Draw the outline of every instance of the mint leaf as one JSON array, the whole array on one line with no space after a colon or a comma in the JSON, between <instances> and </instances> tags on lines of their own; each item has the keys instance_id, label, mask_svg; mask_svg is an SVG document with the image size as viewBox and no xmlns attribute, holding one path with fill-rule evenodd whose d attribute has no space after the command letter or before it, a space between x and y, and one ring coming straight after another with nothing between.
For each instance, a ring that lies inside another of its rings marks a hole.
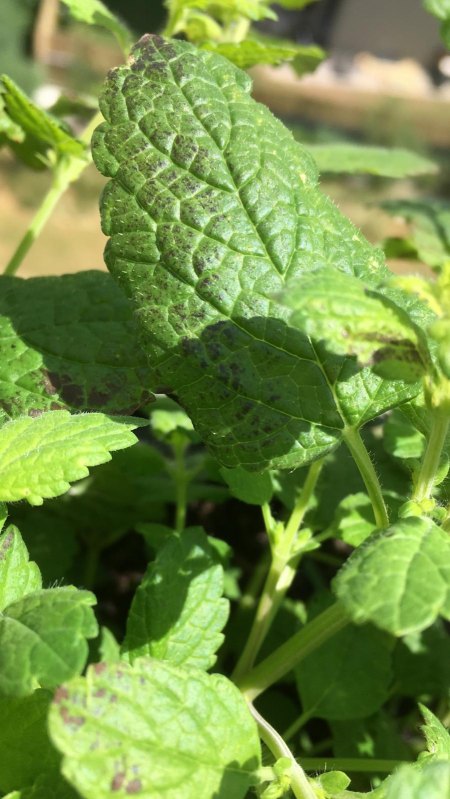
<instances>
[{"instance_id":1,"label":"mint leaf","mask_svg":"<svg viewBox=\"0 0 450 799\"><path fill-rule=\"evenodd\" d=\"M2 753L0 760L0 792L5 792L30 785L44 772L53 772L56 776L60 758L48 739L47 730L47 716L52 697L49 692L39 689L26 698L16 698L0 697L0 711L2 722L0 728L0 746Z\"/></svg>"},{"instance_id":2,"label":"mint leaf","mask_svg":"<svg viewBox=\"0 0 450 799\"><path fill-rule=\"evenodd\" d=\"M8 422L0 431L0 501L9 502L25 499L32 505L41 505L44 499L57 496L65 492L73 482L87 475L89 466L94 466L111 459L109 452L127 447L137 441L131 430L143 424L138 420L117 417L112 419L101 413L83 414L72 416L66 411L53 411L31 419L27 417Z\"/></svg>"},{"instance_id":3,"label":"mint leaf","mask_svg":"<svg viewBox=\"0 0 450 799\"><path fill-rule=\"evenodd\" d=\"M234 469L221 468L220 473L229 487L232 495L238 499L248 504L261 505L271 500L274 492L274 486L271 474L269 472L257 473L249 473L241 467L237 467Z\"/></svg>"},{"instance_id":4,"label":"mint leaf","mask_svg":"<svg viewBox=\"0 0 450 799\"><path fill-rule=\"evenodd\" d=\"M132 667L125 663L91 667L86 678L75 679L57 691L49 719L50 736L64 757L62 771L67 780L87 799L108 799L116 790L127 796L134 793L153 799L169 795L173 799L243 799L260 764L260 748L256 726L243 698L235 686L221 675L210 675L194 669L185 670L154 659L140 659Z\"/></svg>"},{"instance_id":5,"label":"mint leaf","mask_svg":"<svg viewBox=\"0 0 450 799\"><path fill-rule=\"evenodd\" d=\"M34 168L41 169L48 165L48 157L49 151L53 151L60 157L65 155L83 158L85 153L85 145L73 137L68 130L57 118L52 116L39 107L26 96L10 77L1 75L1 100L3 107L3 114L8 116L10 124L0 123L0 140L6 136L9 144L16 154L26 163Z\"/></svg>"},{"instance_id":6,"label":"mint leaf","mask_svg":"<svg viewBox=\"0 0 450 799\"><path fill-rule=\"evenodd\" d=\"M293 62L294 68L302 74L313 71L325 59L325 52L320 48L313 45L301 45L285 40L277 40L262 36L254 39L250 38L238 43L206 41L201 44L202 48L212 51L225 57L238 67L242 69L247 69L257 64L263 64L278 65L284 62Z\"/></svg>"},{"instance_id":7,"label":"mint leaf","mask_svg":"<svg viewBox=\"0 0 450 799\"><path fill-rule=\"evenodd\" d=\"M386 790L381 799L450 799L450 763L440 762L431 762L419 769L416 765L406 765L401 767L386 782Z\"/></svg>"},{"instance_id":8,"label":"mint leaf","mask_svg":"<svg viewBox=\"0 0 450 799\"><path fill-rule=\"evenodd\" d=\"M130 65L111 72L100 103L106 121L93 136L94 159L101 173L111 178L102 199L103 228L110 237L105 256L109 269L135 303L154 375L153 387L173 393L190 416L197 431L223 465L261 471L268 467L296 468L337 446L345 425L358 425L416 394L420 387L383 381L369 369L358 371L350 358L334 356L287 325L289 312L273 299L287 279L299 279L313 269L328 266L360 276L370 285L378 285L386 274L379 255L319 190L313 160L274 117L250 97L250 78L216 54L193 48L189 43L145 36L134 50Z\"/></svg>"},{"instance_id":9,"label":"mint leaf","mask_svg":"<svg viewBox=\"0 0 450 799\"><path fill-rule=\"evenodd\" d=\"M68 7L71 14L76 20L92 25L98 25L110 31L115 37L123 52L127 55L132 42L132 37L130 32L126 26L122 23L116 17L101 0L61 0Z\"/></svg>"},{"instance_id":10,"label":"mint leaf","mask_svg":"<svg viewBox=\"0 0 450 799\"><path fill-rule=\"evenodd\" d=\"M420 709L426 724L422 726L422 731L426 740L428 753L422 758L428 762L434 760L445 760L450 761L450 736L448 731L436 716L427 708L423 705L419 705Z\"/></svg>"},{"instance_id":11,"label":"mint leaf","mask_svg":"<svg viewBox=\"0 0 450 799\"><path fill-rule=\"evenodd\" d=\"M370 146L364 146L348 143L308 145L308 150L314 158L320 172L359 174L364 173L386 177L397 178L413 177L418 175L433 174L437 172L437 165L432 161L411 151L400 148L389 148Z\"/></svg>"},{"instance_id":12,"label":"mint leaf","mask_svg":"<svg viewBox=\"0 0 450 799\"><path fill-rule=\"evenodd\" d=\"M11 525L0 536L0 611L17 600L41 588L42 584L40 571L36 563L29 561L28 551L17 528Z\"/></svg>"},{"instance_id":13,"label":"mint leaf","mask_svg":"<svg viewBox=\"0 0 450 799\"><path fill-rule=\"evenodd\" d=\"M355 622L360 623L369 621L397 636L424 629L432 624L439 615L450 620L450 541L446 532L426 518L409 517L400 521L387 530L375 533L356 549L334 580L335 592Z\"/></svg>"},{"instance_id":14,"label":"mint leaf","mask_svg":"<svg viewBox=\"0 0 450 799\"><path fill-rule=\"evenodd\" d=\"M72 275L24 279L0 276L0 345L2 353L0 368L0 421L27 414L67 407L82 410L100 410L110 413L131 413L149 399L150 375L144 353L139 349L138 335L130 304L109 276L99 271L89 271Z\"/></svg>"},{"instance_id":15,"label":"mint leaf","mask_svg":"<svg viewBox=\"0 0 450 799\"><path fill-rule=\"evenodd\" d=\"M202 669L209 669L215 662L215 653L223 641L222 630L228 617L229 603L223 598L224 580L223 569L202 530L194 529L169 538L159 551L155 561L150 564L132 603L127 625L127 631L123 649L133 661L141 655L149 655L176 665L191 666Z\"/></svg>"},{"instance_id":16,"label":"mint leaf","mask_svg":"<svg viewBox=\"0 0 450 799\"><path fill-rule=\"evenodd\" d=\"M97 601L92 593L69 587L36 591L8 606L0 617L0 694L19 697L28 695L38 686L51 689L80 672L86 663L88 648L86 640L96 636L98 628L91 606Z\"/></svg>"}]
</instances>

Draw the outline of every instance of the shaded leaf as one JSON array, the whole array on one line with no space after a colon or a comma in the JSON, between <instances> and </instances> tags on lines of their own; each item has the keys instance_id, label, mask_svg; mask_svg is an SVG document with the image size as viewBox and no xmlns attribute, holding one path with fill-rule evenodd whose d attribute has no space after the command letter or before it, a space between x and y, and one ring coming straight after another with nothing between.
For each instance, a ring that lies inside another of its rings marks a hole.
<instances>
[{"instance_id":1,"label":"shaded leaf","mask_svg":"<svg viewBox=\"0 0 450 799\"><path fill-rule=\"evenodd\" d=\"M233 469L221 468L220 473L229 487L233 496L242 501L248 504L257 505L262 505L270 501L274 492L274 486L271 474L269 472L257 473L249 473L241 467L237 467Z\"/></svg>"},{"instance_id":2,"label":"shaded leaf","mask_svg":"<svg viewBox=\"0 0 450 799\"><path fill-rule=\"evenodd\" d=\"M26 595L40 589L42 585L40 570L35 562L30 562L27 548L18 529L11 525L0 536L0 611L12 603Z\"/></svg>"},{"instance_id":3,"label":"shaded leaf","mask_svg":"<svg viewBox=\"0 0 450 799\"><path fill-rule=\"evenodd\" d=\"M396 686L396 693L402 696L417 697L443 697L448 694L450 687L450 639L442 623L438 621L426 630L407 635L398 641L393 660Z\"/></svg>"}]
</instances>

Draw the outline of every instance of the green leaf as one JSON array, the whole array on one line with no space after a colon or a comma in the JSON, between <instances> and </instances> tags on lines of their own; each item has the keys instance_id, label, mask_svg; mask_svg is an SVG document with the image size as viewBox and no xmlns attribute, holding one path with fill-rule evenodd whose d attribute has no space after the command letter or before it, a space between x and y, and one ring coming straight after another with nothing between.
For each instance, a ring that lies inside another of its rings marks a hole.
<instances>
[{"instance_id":1,"label":"green leaf","mask_svg":"<svg viewBox=\"0 0 450 799\"><path fill-rule=\"evenodd\" d=\"M99 629L91 607L96 601L93 594L70 587L36 591L15 602L7 607L0 618L0 693L9 696L26 696L38 686L51 689L80 672L86 663L88 648L86 639L95 637Z\"/></svg>"},{"instance_id":2,"label":"green leaf","mask_svg":"<svg viewBox=\"0 0 450 799\"><path fill-rule=\"evenodd\" d=\"M274 485L270 472L256 473L249 473L241 467L237 467L234 469L221 468L220 473L229 487L233 496L246 503L260 506L270 501L274 492Z\"/></svg>"},{"instance_id":3,"label":"green leaf","mask_svg":"<svg viewBox=\"0 0 450 799\"><path fill-rule=\"evenodd\" d=\"M450 761L450 736L448 731L436 716L427 708L423 705L419 705L420 709L426 723L421 728L426 740L428 753L421 759L427 762L431 760L445 760Z\"/></svg>"},{"instance_id":4,"label":"green leaf","mask_svg":"<svg viewBox=\"0 0 450 799\"><path fill-rule=\"evenodd\" d=\"M424 629L431 625L439 615L450 620L450 541L447 533L426 518L409 517L400 521L387 530L375 533L356 549L334 580L334 588L337 595L354 621L358 623L369 621L397 636Z\"/></svg>"},{"instance_id":5,"label":"green leaf","mask_svg":"<svg viewBox=\"0 0 450 799\"><path fill-rule=\"evenodd\" d=\"M155 561L149 566L141 584L138 588L130 610L123 649L132 662L141 655L149 655L176 665L191 666L202 669L209 669L215 662L215 653L223 641L222 630L228 618L229 604L223 597L224 572L201 529L192 529L168 539L158 553Z\"/></svg>"},{"instance_id":6,"label":"green leaf","mask_svg":"<svg viewBox=\"0 0 450 799\"><path fill-rule=\"evenodd\" d=\"M43 585L51 585L59 582L66 576L74 561L78 548L75 528L65 519L57 516L55 512L57 508L54 503L47 503L37 511L27 503L21 503L11 508L11 521L18 526L31 559L37 562L42 576Z\"/></svg>"},{"instance_id":7,"label":"green leaf","mask_svg":"<svg viewBox=\"0 0 450 799\"><path fill-rule=\"evenodd\" d=\"M324 267L292 283L288 283L280 298L292 311L290 322L316 341L325 341L331 352L356 356L362 365L372 364L375 370L384 376L414 381L424 373L429 356L425 340L421 331L413 325L406 311L381 294L370 290L358 279L334 269Z\"/></svg>"},{"instance_id":8,"label":"green leaf","mask_svg":"<svg viewBox=\"0 0 450 799\"><path fill-rule=\"evenodd\" d=\"M110 413L131 413L149 399L150 374L144 353L140 350L137 329L130 304L109 276L98 271L90 271L71 275L24 279L0 276L0 346L2 354L0 366L0 421L22 415L65 407L83 410L100 410Z\"/></svg>"},{"instance_id":9,"label":"green leaf","mask_svg":"<svg viewBox=\"0 0 450 799\"><path fill-rule=\"evenodd\" d=\"M440 200L420 199L412 200L391 200L383 202L381 206L389 215L403 217L411 226L411 237L410 244L416 248L418 258L433 267L440 267L450 259L450 203Z\"/></svg>"},{"instance_id":10,"label":"green leaf","mask_svg":"<svg viewBox=\"0 0 450 799\"><path fill-rule=\"evenodd\" d=\"M423 0L424 8L430 13L437 17L442 22L440 31L442 39L447 47L450 48L450 4L449 0Z\"/></svg>"},{"instance_id":11,"label":"green leaf","mask_svg":"<svg viewBox=\"0 0 450 799\"><path fill-rule=\"evenodd\" d=\"M75 792L67 782L58 774L41 774L32 784L21 790L19 799L79 799L79 794Z\"/></svg>"},{"instance_id":12,"label":"green leaf","mask_svg":"<svg viewBox=\"0 0 450 799\"><path fill-rule=\"evenodd\" d=\"M0 535L0 612L13 602L41 588L42 584L40 571L36 563L29 561L29 554L18 529L11 525Z\"/></svg>"},{"instance_id":13,"label":"green leaf","mask_svg":"<svg viewBox=\"0 0 450 799\"><path fill-rule=\"evenodd\" d=\"M395 677L396 691L400 696L414 697L444 697L448 695L450 688L450 675L448 665L450 661L450 638L440 620L426 630L410 634L398 641L393 660Z\"/></svg>"},{"instance_id":14,"label":"green leaf","mask_svg":"<svg viewBox=\"0 0 450 799\"><path fill-rule=\"evenodd\" d=\"M407 737L397 719L385 712L381 711L369 718L347 721L333 721L330 725L333 738L333 754L339 758L367 758L405 760L411 759L411 752L404 739Z\"/></svg>"},{"instance_id":15,"label":"green leaf","mask_svg":"<svg viewBox=\"0 0 450 799\"><path fill-rule=\"evenodd\" d=\"M101 0L61 0L68 8L73 18L78 21L86 23L90 25L98 25L110 31L115 37L124 54L127 55L132 43L132 35L126 26L118 20L118 19Z\"/></svg>"},{"instance_id":16,"label":"green leaf","mask_svg":"<svg viewBox=\"0 0 450 799\"><path fill-rule=\"evenodd\" d=\"M425 446L426 440L424 435L415 427L407 416L399 410L396 410L389 418L384 428L383 442L387 452L392 456L403 459L418 459L422 456Z\"/></svg>"},{"instance_id":17,"label":"green leaf","mask_svg":"<svg viewBox=\"0 0 450 799\"><path fill-rule=\"evenodd\" d=\"M154 659L141 659L132 667L124 663L90 668L87 677L74 680L58 690L49 719L50 736L64 756L62 773L85 799L109 799L114 791L121 791L123 796L135 793L153 799L167 796L176 799L243 799L260 764L260 748L256 727L243 698L235 686L221 675L210 675L194 669L185 670Z\"/></svg>"},{"instance_id":18,"label":"green leaf","mask_svg":"<svg viewBox=\"0 0 450 799\"><path fill-rule=\"evenodd\" d=\"M299 73L311 72L324 60L325 54L321 48L313 45L301 45L285 40L273 40L268 37L260 37L254 39L250 38L238 43L208 41L201 44L202 48L216 53L225 57L238 67L242 69L247 69L258 64L278 65L284 62L293 62L294 66Z\"/></svg>"},{"instance_id":19,"label":"green leaf","mask_svg":"<svg viewBox=\"0 0 450 799\"><path fill-rule=\"evenodd\" d=\"M153 432L158 439L170 443L174 433L181 434L192 439L193 427L192 422L184 410L177 405L174 401L166 397L160 397L149 407L150 415L150 425Z\"/></svg>"},{"instance_id":20,"label":"green leaf","mask_svg":"<svg viewBox=\"0 0 450 799\"><path fill-rule=\"evenodd\" d=\"M0 728L0 746L2 753L0 760L0 789L2 793L18 788L23 788L31 784L44 772L53 772L56 776L60 758L48 739L47 730L47 716L52 697L49 692L39 689L26 698L16 698L0 697L0 711L2 722Z\"/></svg>"},{"instance_id":21,"label":"green leaf","mask_svg":"<svg viewBox=\"0 0 450 799\"><path fill-rule=\"evenodd\" d=\"M105 414L96 413L71 416L67 411L53 411L34 418L27 417L8 422L0 429L0 501L11 502L26 498L31 505L41 505L44 499L57 496L65 492L71 483L88 475L88 468L112 459L109 452L130 446L137 440L131 430L142 425L142 421L124 417L108 418Z\"/></svg>"},{"instance_id":22,"label":"green leaf","mask_svg":"<svg viewBox=\"0 0 450 799\"><path fill-rule=\"evenodd\" d=\"M120 661L120 647L112 632L107 627L102 627L100 633L99 651L100 661L110 663Z\"/></svg>"},{"instance_id":23,"label":"green leaf","mask_svg":"<svg viewBox=\"0 0 450 799\"><path fill-rule=\"evenodd\" d=\"M310 156L272 115L250 97L250 79L217 54L193 48L185 42L145 36L134 50L130 66L112 71L100 102L106 121L94 134L94 157L101 173L111 178L102 199L103 229L110 237L105 256L110 270L134 302L154 374L153 387L175 395L192 420L200 436L224 466L260 471L268 467L296 468L331 450L340 441L344 425L358 425L417 394L420 387L384 381L369 369L357 370L353 359L334 356L287 325L289 312L273 299L287 279L299 279L313 269L328 266L353 273L375 288L387 275L378 251L373 249L317 188L317 172ZM413 319L421 315L414 307L410 302Z\"/></svg>"},{"instance_id":24,"label":"green leaf","mask_svg":"<svg viewBox=\"0 0 450 799\"><path fill-rule=\"evenodd\" d=\"M3 112L0 123L0 145L5 138L16 153L23 161L34 168L41 169L48 165L48 152L53 150L58 156L70 156L83 158L85 153L85 145L73 137L67 128L56 118L34 104L8 76L2 75L0 79L2 86L1 102L3 106ZM9 125L5 121L5 114L9 119Z\"/></svg>"},{"instance_id":25,"label":"green leaf","mask_svg":"<svg viewBox=\"0 0 450 799\"><path fill-rule=\"evenodd\" d=\"M414 765L405 765L398 769L393 776L386 781L386 791L382 799L450 799L450 763L440 762L425 764L420 770Z\"/></svg>"},{"instance_id":26,"label":"green leaf","mask_svg":"<svg viewBox=\"0 0 450 799\"><path fill-rule=\"evenodd\" d=\"M397 148L387 148L371 146L363 146L350 143L331 143L327 144L308 145L308 149L315 161L320 172L357 174L364 173L391 178L398 178L413 177L418 175L433 174L437 173L437 165L429 159L405 149Z\"/></svg>"},{"instance_id":27,"label":"green leaf","mask_svg":"<svg viewBox=\"0 0 450 799\"><path fill-rule=\"evenodd\" d=\"M303 710L314 717L332 720L343 720L364 718L376 712L388 698L392 679L392 668L391 664L393 643L389 636L370 625L361 627L350 625L327 641L312 654L308 656L296 670L296 680Z\"/></svg>"},{"instance_id":28,"label":"green leaf","mask_svg":"<svg viewBox=\"0 0 450 799\"><path fill-rule=\"evenodd\" d=\"M313 2L317 2L317 0L277 0L278 5L289 10L299 10Z\"/></svg>"},{"instance_id":29,"label":"green leaf","mask_svg":"<svg viewBox=\"0 0 450 799\"><path fill-rule=\"evenodd\" d=\"M357 547L373 533L376 528L372 505L367 494L361 492L354 494L350 494L343 500L338 505L332 525L333 535L353 547Z\"/></svg>"}]
</instances>

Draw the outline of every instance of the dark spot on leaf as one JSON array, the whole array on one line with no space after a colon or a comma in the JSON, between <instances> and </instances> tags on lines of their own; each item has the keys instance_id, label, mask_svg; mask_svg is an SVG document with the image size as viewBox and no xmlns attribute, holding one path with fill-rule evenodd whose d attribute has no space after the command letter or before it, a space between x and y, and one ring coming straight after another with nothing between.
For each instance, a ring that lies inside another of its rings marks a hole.
<instances>
[{"instance_id":1,"label":"dark spot on leaf","mask_svg":"<svg viewBox=\"0 0 450 799\"><path fill-rule=\"evenodd\" d=\"M97 690L96 690L93 695L97 698L101 698L105 696L106 692L106 690L102 688Z\"/></svg>"},{"instance_id":2,"label":"dark spot on leaf","mask_svg":"<svg viewBox=\"0 0 450 799\"><path fill-rule=\"evenodd\" d=\"M126 793L130 795L138 793L142 788L142 783L140 779L136 778L135 778L127 784L126 789Z\"/></svg>"},{"instance_id":3,"label":"dark spot on leaf","mask_svg":"<svg viewBox=\"0 0 450 799\"><path fill-rule=\"evenodd\" d=\"M106 669L108 664L101 662L94 665L94 670L97 675L101 675Z\"/></svg>"},{"instance_id":4,"label":"dark spot on leaf","mask_svg":"<svg viewBox=\"0 0 450 799\"><path fill-rule=\"evenodd\" d=\"M14 537L12 532L9 532L3 542L0 551L0 561L4 560L6 556L7 551L10 547L12 543Z\"/></svg>"},{"instance_id":5,"label":"dark spot on leaf","mask_svg":"<svg viewBox=\"0 0 450 799\"><path fill-rule=\"evenodd\" d=\"M114 777L111 783L110 789L115 792L120 790L122 788L125 778L125 773L123 772L118 772Z\"/></svg>"}]
</instances>

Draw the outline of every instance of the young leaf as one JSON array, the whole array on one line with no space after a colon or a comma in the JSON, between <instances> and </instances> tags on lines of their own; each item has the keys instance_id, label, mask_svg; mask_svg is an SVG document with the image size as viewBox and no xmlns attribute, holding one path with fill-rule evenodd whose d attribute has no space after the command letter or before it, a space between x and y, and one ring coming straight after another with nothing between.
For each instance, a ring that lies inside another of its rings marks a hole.
<instances>
[{"instance_id":1,"label":"young leaf","mask_svg":"<svg viewBox=\"0 0 450 799\"><path fill-rule=\"evenodd\" d=\"M28 594L38 590L42 587L42 583L40 571L36 563L29 560L29 554L18 529L11 525L0 536L0 612L12 603Z\"/></svg>"},{"instance_id":2,"label":"young leaf","mask_svg":"<svg viewBox=\"0 0 450 799\"><path fill-rule=\"evenodd\" d=\"M427 708L423 705L419 705L420 709L426 723L422 727L422 731L426 739L428 754L421 759L428 762L431 760L445 760L450 761L450 736L448 731L436 716Z\"/></svg>"},{"instance_id":3,"label":"young leaf","mask_svg":"<svg viewBox=\"0 0 450 799\"><path fill-rule=\"evenodd\" d=\"M369 621L397 636L424 629L431 625L439 615L450 620L450 540L447 533L433 523L430 519L411 516L398 522L386 531L376 532L355 550L334 580L335 592L355 622L360 623Z\"/></svg>"},{"instance_id":4,"label":"young leaf","mask_svg":"<svg viewBox=\"0 0 450 799\"><path fill-rule=\"evenodd\" d=\"M442 762L431 762L418 769L416 765L406 765L401 767L386 782L386 788L380 799L450 799L450 763Z\"/></svg>"},{"instance_id":5,"label":"young leaf","mask_svg":"<svg viewBox=\"0 0 450 799\"><path fill-rule=\"evenodd\" d=\"M58 156L68 155L83 158L85 153L85 145L73 137L67 129L57 118L52 116L34 104L8 76L2 74L1 78L2 90L1 99L4 110L10 121L10 126L1 125L0 132L0 140L6 136L10 145L20 158L34 168L41 169L45 167L49 150L53 150Z\"/></svg>"},{"instance_id":6,"label":"young leaf","mask_svg":"<svg viewBox=\"0 0 450 799\"><path fill-rule=\"evenodd\" d=\"M230 489L233 496L248 504L261 505L271 500L274 492L274 485L270 472L256 473L249 474L247 471L240 467L233 469L229 469L222 467L220 472Z\"/></svg>"},{"instance_id":7,"label":"young leaf","mask_svg":"<svg viewBox=\"0 0 450 799\"><path fill-rule=\"evenodd\" d=\"M403 178L426 174L435 174L437 170L437 165L429 159L407 150L399 148L388 148L369 146L363 146L350 143L334 143L329 144L308 145L308 149L315 161L320 172L359 174L364 173L393 178Z\"/></svg>"},{"instance_id":8,"label":"young leaf","mask_svg":"<svg viewBox=\"0 0 450 799\"><path fill-rule=\"evenodd\" d=\"M268 37L261 37L255 39L249 38L239 43L210 41L202 43L202 48L212 51L225 57L238 67L242 69L247 69L257 64L263 64L278 65L284 62L292 62L296 71L302 74L314 71L325 57L324 51L319 47L312 45L301 45L285 40L273 40Z\"/></svg>"},{"instance_id":9,"label":"young leaf","mask_svg":"<svg viewBox=\"0 0 450 799\"><path fill-rule=\"evenodd\" d=\"M173 799L242 799L254 780L254 773L260 765L260 749L256 726L243 698L233 684L221 675L210 675L194 669L185 670L154 659L140 659L132 667L125 663L91 667L86 678L78 678L57 691L49 720L50 736L64 756L62 771L67 780L87 799L109 799L115 791L125 795L137 794L152 799L169 796Z\"/></svg>"},{"instance_id":10,"label":"young leaf","mask_svg":"<svg viewBox=\"0 0 450 799\"><path fill-rule=\"evenodd\" d=\"M128 619L126 636L123 648L132 662L141 655L148 655L178 665L207 669L215 663L215 653L223 641L222 630L228 617L229 603L223 597L224 579L223 570L208 542L206 535L198 528L170 537L159 551L155 561L151 563L135 595Z\"/></svg>"},{"instance_id":11,"label":"young leaf","mask_svg":"<svg viewBox=\"0 0 450 799\"><path fill-rule=\"evenodd\" d=\"M72 416L66 411L53 411L34 418L27 417L8 422L0 429L0 501L9 502L25 499L32 505L41 505L44 498L51 498L64 493L71 483L88 475L88 467L103 463L111 459L110 452L130 446L137 440L131 430L142 425L142 421L124 417L108 418L105 414L95 413Z\"/></svg>"},{"instance_id":12,"label":"young leaf","mask_svg":"<svg viewBox=\"0 0 450 799\"><path fill-rule=\"evenodd\" d=\"M418 393L419 386L385 382L368 369L358 371L351 359L331 355L286 324L290 313L270 298L280 292L286 279L299 279L309 271L327 265L361 276L369 285L378 284L386 274L379 255L318 189L313 160L273 116L250 97L251 80L222 57L182 42L145 35L134 49L130 65L111 72L100 103L106 122L94 133L94 158L101 173L111 178L102 199L103 230L111 237L106 250L106 262L136 306L155 376L153 385L176 395L202 438L224 466L260 471L268 467L296 468L337 446L345 424L358 425Z\"/></svg>"},{"instance_id":13,"label":"young leaf","mask_svg":"<svg viewBox=\"0 0 450 799\"><path fill-rule=\"evenodd\" d=\"M325 341L332 353L356 355L361 365L372 364L375 371L384 376L414 381L424 373L429 357L423 333L414 325L405 311L382 294L369 290L359 279L334 269L324 267L299 280L287 285L280 298L292 311L290 322L316 341Z\"/></svg>"},{"instance_id":14,"label":"young leaf","mask_svg":"<svg viewBox=\"0 0 450 799\"><path fill-rule=\"evenodd\" d=\"M0 618L0 693L9 696L27 696L36 686L51 689L80 672L85 665L88 652L87 639L95 637L98 627L91 607L96 601L93 594L70 587L37 591L8 606Z\"/></svg>"},{"instance_id":15,"label":"young leaf","mask_svg":"<svg viewBox=\"0 0 450 799\"><path fill-rule=\"evenodd\" d=\"M23 279L0 276L0 345L2 354L0 366L0 421L28 414L65 407L81 410L99 410L110 413L131 413L149 399L150 375L145 356L139 346L137 329L130 304L110 276L99 271L90 271L71 275Z\"/></svg>"},{"instance_id":16,"label":"young leaf","mask_svg":"<svg viewBox=\"0 0 450 799\"><path fill-rule=\"evenodd\" d=\"M132 43L132 35L126 26L117 19L117 18L101 0L61 0L68 7L71 14L76 20L92 25L98 25L110 31L115 37L124 54L127 55Z\"/></svg>"}]
</instances>

